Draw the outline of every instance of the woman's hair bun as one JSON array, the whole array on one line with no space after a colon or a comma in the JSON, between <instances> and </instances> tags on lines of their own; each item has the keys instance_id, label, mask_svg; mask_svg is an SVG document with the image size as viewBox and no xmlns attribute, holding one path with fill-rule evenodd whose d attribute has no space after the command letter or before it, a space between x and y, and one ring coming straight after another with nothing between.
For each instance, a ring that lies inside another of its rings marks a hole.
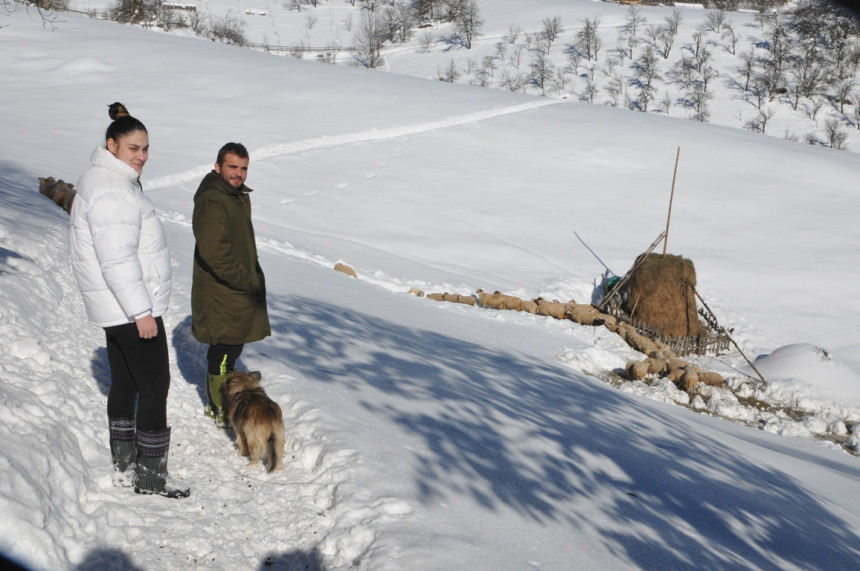
<instances>
[{"instance_id":1,"label":"woman's hair bun","mask_svg":"<svg viewBox=\"0 0 860 571\"><path fill-rule=\"evenodd\" d=\"M109 105L109 115L112 120L116 120L122 117L129 116L131 115L126 108L121 102L115 102Z\"/></svg>"}]
</instances>

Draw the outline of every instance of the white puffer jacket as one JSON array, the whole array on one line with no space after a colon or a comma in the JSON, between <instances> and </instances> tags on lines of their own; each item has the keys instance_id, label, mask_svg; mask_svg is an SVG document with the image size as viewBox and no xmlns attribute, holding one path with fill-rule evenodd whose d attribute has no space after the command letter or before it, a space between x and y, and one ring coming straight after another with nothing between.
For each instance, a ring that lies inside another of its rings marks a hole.
<instances>
[{"instance_id":1,"label":"white puffer jacket","mask_svg":"<svg viewBox=\"0 0 860 571\"><path fill-rule=\"evenodd\" d=\"M131 322L149 313L156 317L164 314L167 310L171 288L171 264L165 234L153 204L143 193L138 180L139 175L133 168L115 157L105 147L99 147L92 154L92 166L81 176L76 186L77 192L70 215L70 261L91 322L102 327L107 327Z\"/></svg>"}]
</instances>

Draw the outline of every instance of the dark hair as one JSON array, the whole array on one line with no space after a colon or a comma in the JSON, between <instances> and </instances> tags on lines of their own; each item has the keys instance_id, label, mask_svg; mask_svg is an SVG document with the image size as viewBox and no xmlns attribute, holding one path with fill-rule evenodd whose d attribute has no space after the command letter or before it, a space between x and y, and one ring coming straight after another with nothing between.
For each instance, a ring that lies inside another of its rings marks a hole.
<instances>
[{"instance_id":1,"label":"dark hair","mask_svg":"<svg viewBox=\"0 0 860 571\"><path fill-rule=\"evenodd\" d=\"M220 149L217 156L216 164L223 165L226 154L231 153L236 154L239 158L249 159L249 154L245 146L241 143L229 142Z\"/></svg>"},{"instance_id":2,"label":"dark hair","mask_svg":"<svg viewBox=\"0 0 860 571\"><path fill-rule=\"evenodd\" d=\"M109 107L109 116L113 121L108 128L105 135L105 140L113 139L116 142L121 137L132 132L140 130L147 133L146 127L137 119L131 116L125 106L119 102L114 102Z\"/></svg>"}]
</instances>

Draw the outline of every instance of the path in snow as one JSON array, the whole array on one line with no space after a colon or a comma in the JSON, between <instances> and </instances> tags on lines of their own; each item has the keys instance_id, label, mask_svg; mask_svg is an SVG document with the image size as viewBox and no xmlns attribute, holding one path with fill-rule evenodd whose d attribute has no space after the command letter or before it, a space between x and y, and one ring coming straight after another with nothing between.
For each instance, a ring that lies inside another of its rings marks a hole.
<instances>
[{"instance_id":1,"label":"path in snow","mask_svg":"<svg viewBox=\"0 0 860 571\"><path fill-rule=\"evenodd\" d=\"M274 564L289 568L319 568L319 562L345 567L367 555L376 540L375 523L389 516L398 517L410 510L401 500L363 497L362 490L345 495L343 485L352 480L357 451L347 449L324 430L319 411L285 391L293 379L289 371L270 371L263 382L282 407L287 427L286 470L269 474L237 457L231 433L218 430L203 414L203 346L192 338L187 308L190 281L175 279L173 302L164 322L169 336L171 387L167 414L173 430L169 469L173 476L192 485L192 497L181 501L140 495L112 486L105 405L110 381L102 329L85 323L83 306L66 259L67 220L64 212L20 181L4 180L8 188L17 190L14 203L0 213L0 236L9 255L4 280L5 307L0 308L0 345L10 357L2 363L4 419L0 426L0 436L6 443L3 495L10 500L8 519L15 527L3 526L6 539L24 546L41 545L31 563L41 568L59 568L72 563L86 568L127 567L169 568L184 560L189 568L260 568ZM57 451L57 459L32 452L44 450ZM147 554L148 561L131 560L135 554ZM162 510L170 510L170 517L153 516Z\"/></svg>"},{"instance_id":2,"label":"path in snow","mask_svg":"<svg viewBox=\"0 0 860 571\"><path fill-rule=\"evenodd\" d=\"M252 162L304 152L338 147L350 144L385 140L470 124L506 115L523 112L549 105L564 103L560 100L540 100L513 106L499 108L456 116L429 122L383 129L372 129L362 132L320 137L287 143L275 144L250 152ZM148 180L145 186L148 191L187 183L197 182L211 170L211 163L184 172Z\"/></svg>"}]
</instances>

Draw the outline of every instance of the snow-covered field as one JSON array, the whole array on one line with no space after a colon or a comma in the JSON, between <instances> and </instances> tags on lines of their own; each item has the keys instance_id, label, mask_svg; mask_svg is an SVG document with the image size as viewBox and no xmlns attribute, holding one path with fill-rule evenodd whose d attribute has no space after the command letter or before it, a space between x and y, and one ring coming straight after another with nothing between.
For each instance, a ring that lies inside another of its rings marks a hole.
<instances>
[{"instance_id":1,"label":"snow-covered field","mask_svg":"<svg viewBox=\"0 0 860 571\"><path fill-rule=\"evenodd\" d=\"M860 556L860 464L851 451L860 445L860 303L856 296L858 155L722 126L549 97L410 78L389 55L393 74L327 65L64 14L51 31L32 10L14 4L0 18L0 132L0 471L0 551L34 569L449 569L690 568L841 569L853 567ZM173 379L167 413L173 429L170 470L193 487L188 500L142 497L111 486L105 405L108 378L102 331L88 324L66 260L67 214L37 193L37 176L77 179L108 125L107 105L119 99L148 126L152 148L142 179L165 223L174 262L174 293L168 317ZM249 185L275 335L246 349L240 364L263 372L264 386L285 411L288 469L268 475L235 456L231 433L218 432L202 413L204 349L190 336L191 196L222 142L239 139L253 151ZM623 273L664 228L676 149L681 148L668 250L695 261L699 292L767 380L761 384L738 352L696 362L727 377L729 390L704 389L691 397L664 382L627 383L616 374L626 361L643 357L607 330L515 312L487 310L415 297L407 291L474 293L475 289L587 302L604 267L574 237L576 231L615 273ZM518 2L487 2L486 34L502 36L517 17ZM564 2L606 21L623 17L622 8L602 3ZM331 270L338 261L356 268L358 280ZM550 14L535 13L517 19L525 30Z\"/></svg>"},{"instance_id":2,"label":"snow-covered field","mask_svg":"<svg viewBox=\"0 0 860 571\"><path fill-rule=\"evenodd\" d=\"M754 93L755 76L765 71L759 62L775 57L769 48L774 22L787 22L787 17L761 19L753 10L719 13L688 2L681 7L633 6L594 0L544 0L527 3L504 0L480 0L478 4L481 24L469 50L460 44L451 23L438 23L415 30L410 40L386 45L380 70L435 80L445 78L459 83L498 89L510 89L553 98L571 99L688 119L697 117L713 124L752 130L803 144L831 145L827 122L832 123L844 149L860 153L860 113L860 75L856 69L846 105L839 105L837 89L821 83L814 96L795 99L792 91L799 73L793 63L804 51L792 45L783 70L786 92L760 100ZM201 0L194 2L200 22L226 21L241 31L249 45L293 58L301 49L304 60L337 62L341 65L357 65L353 49L361 26L361 2L346 0L304 2L298 11L294 2L265 0ZM647 103L642 100L640 87L643 56L650 48L656 56L653 90ZM595 23L599 47L593 60L577 51L578 36L588 22ZM70 7L83 11L106 11L110 0L70 0ZM702 109L696 105L692 87L708 75L708 97ZM531 79L540 54L545 54L543 87ZM540 40L548 21L553 22L558 33L547 47ZM745 77L746 58L756 62L751 79ZM678 27L675 35L660 34L671 24ZM388 2L378 2L378 11L386 10ZM174 29L172 33L183 34L188 30ZM190 13L176 12L187 19ZM686 75L682 68L694 69Z\"/></svg>"}]
</instances>

